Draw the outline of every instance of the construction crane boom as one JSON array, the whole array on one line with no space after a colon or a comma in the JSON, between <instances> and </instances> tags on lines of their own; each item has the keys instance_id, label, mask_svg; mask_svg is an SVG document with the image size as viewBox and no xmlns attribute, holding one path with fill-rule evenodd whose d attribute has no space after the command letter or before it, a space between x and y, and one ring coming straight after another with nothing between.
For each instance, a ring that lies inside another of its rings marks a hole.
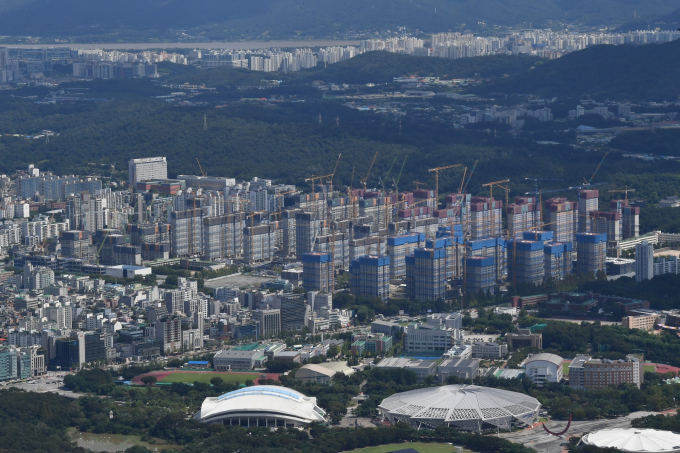
<instances>
[{"instance_id":1,"label":"construction crane boom","mask_svg":"<svg viewBox=\"0 0 680 453\"><path fill-rule=\"evenodd\" d=\"M462 166L462 164L455 164L453 165L443 166L435 168L429 169L428 172L435 172L436 186L435 190L437 199L439 195L438 186L439 172L443 170Z\"/></svg>"},{"instance_id":2,"label":"construction crane boom","mask_svg":"<svg viewBox=\"0 0 680 453\"><path fill-rule=\"evenodd\" d=\"M467 188L469 184L473 174L479 161L480 160L476 160L468 176L468 178L460 193L463 193L467 191Z\"/></svg>"},{"instance_id":3,"label":"construction crane boom","mask_svg":"<svg viewBox=\"0 0 680 453\"><path fill-rule=\"evenodd\" d=\"M366 176L363 178L362 183L364 187L364 191L368 190L367 189L367 181L369 177L373 166L377 157L378 153L378 151L376 151L376 152L370 166Z\"/></svg>"},{"instance_id":4,"label":"construction crane boom","mask_svg":"<svg viewBox=\"0 0 680 453\"><path fill-rule=\"evenodd\" d=\"M623 187L625 188L620 188L608 191L609 193L613 193L624 192L625 194L625 199L627 202L628 198L628 192L635 192L635 189L629 189L627 185Z\"/></svg>"},{"instance_id":5,"label":"construction crane boom","mask_svg":"<svg viewBox=\"0 0 680 453\"><path fill-rule=\"evenodd\" d=\"M610 152L606 152L596 168L594 172L588 181L587 182L584 177L584 181L584 185L591 185L591 183L593 179L599 170L603 163L609 153Z\"/></svg>"},{"instance_id":6,"label":"construction crane boom","mask_svg":"<svg viewBox=\"0 0 680 453\"><path fill-rule=\"evenodd\" d=\"M207 176L205 172L203 171L202 167L198 158L196 158L196 162L197 160L198 165L203 177L206 177Z\"/></svg>"}]
</instances>

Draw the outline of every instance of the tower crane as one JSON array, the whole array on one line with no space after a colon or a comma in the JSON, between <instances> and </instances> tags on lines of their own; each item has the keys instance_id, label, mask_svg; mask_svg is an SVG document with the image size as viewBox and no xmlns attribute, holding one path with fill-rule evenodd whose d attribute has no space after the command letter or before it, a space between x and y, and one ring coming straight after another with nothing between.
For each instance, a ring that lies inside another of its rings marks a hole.
<instances>
[{"instance_id":1,"label":"tower crane","mask_svg":"<svg viewBox=\"0 0 680 453\"><path fill-rule=\"evenodd\" d=\"M207 176L205 172L203 171L202 167L198 158L196 158L196 162L197 160L198 165L203 177L206 177Z\"/></svg>"},{"instance_id":2,"label":"tower crane","mask_svg":"<svg viewBox=\"0 0 680 453\"><path fill-rule=\"evenodd\" d=\"M628 200L628 192L635 192L635 189L629 189L627 185L625 185L624 188L620 188L607 191L610 193L618 193L622 192L625 193L625 197L626 203Z\"/></svg>"},{"instance_id":3,"label":"tower crane","mask_svg":"<svg viewBox=\"0 0 680 453\"><path fill-rule=\"evenodd\" d=\"M476 160L468 176L468 178L461 190L460 192L461 194L467 191L467 188L474 172L479 161L480 160Z\"/></svg>"},{"instance_id":4,"label":"tower crane","mask_svg":"<svg viewBox=\"0 0 680 453\"><path fill-rule=\"evenodd\" d=\"M367 189L367 181L371 172L373 166L377 157L378 153L378 151L376 151L376 152L370 166L366 176L361 181L364 187L364 191L368 190Z\"/></svg>"},{"instance_id":5,"label":"tower crane","mask_svg":"<svg viewBox=\"0 0 680 453\"><path fill-rule=\"evenodd\" d=\"M426 185L426 183L422 182L421 182L418 180L412 182L416 185L416 190L418 190L420 189L420 185Z\"/></svg>"},{"instance_id":6,"label":"tower crane","mask_svg":"<svg viewBox=\"0 0 680 453\"><path fill-rule=\"evenodd\" d=\"M438 187L439 176L439 172L443 170L462 166L462 164L455 164L453 165L443 166L435 168L429 169L428 172L435 172L436 186L435 191L437 199L438 199L439 194Z\"/></svg>"},{"instance_id":7,"label":"tower crane","mask_svg":"<svg viewBox=\"0 0 680 453\"><path fill-rule=\"evenodd\" d=\"M495 229L495 211L493 195L493 186L498 185L509 182L511 181L508 179L505 180L495 181L490 183L482 184L482 187L489 187L490 193L491 223L489 233L492 237Z\"/></svg>"},{"instance_id":8,"label":"tower crane","mask_svg":"<svg viewBox=\"0 0 680 453\"><path fill-rule=\"evenodd\" d=\"M305 180L305 182L310 181L312 182L312 194L316 193L315 192L315 181L318 180L326 178L331 180L332 182L333 174L329 174L327 175L313 175Z\"/></svg>"}]
</instances>

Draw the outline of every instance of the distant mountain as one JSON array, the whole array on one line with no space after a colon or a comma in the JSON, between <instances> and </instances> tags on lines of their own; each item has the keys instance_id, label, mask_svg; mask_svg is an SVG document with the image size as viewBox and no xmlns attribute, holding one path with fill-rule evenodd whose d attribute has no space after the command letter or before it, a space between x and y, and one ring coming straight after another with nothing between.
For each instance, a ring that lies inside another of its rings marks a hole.
<instances>
[{"instance_id":1,"label":"distant mountain","mask_svg":"<svg viewBox=\"0 0 680 453\"><path fill-rule=\"evenodd\" d=\"M675 0L405 0L260 0L256 1L226 0L0 0L0 32L4 35L59 36L76 36L83 40L105 35L110 39L163 38L176 40L180 35L169 30L185 30L189 35L206 39L317 37L340 36L352 31L387 30L402 26L427 32L484 28L486 24L523 27L540 27L552 21L574 21L592 24L620 24L632 18L635 10L640 15L666 15L678 6Z\"/></svg>"},{"instance_id":2,"label":"distant mountain","mask_svg":"<svg viewBox=\"0 0 680 453\"><path fill-rule=\"evenodd\" d=\"M546 97L558 97L631 100L646 100L650 101L675 100L680 96L680 86L677 82L680 77L680 40L664 44L632 45L599 45L578 52L574 52L558 59L536 64L535 68L522 75L516 75L470 89L478 94L497 93L519 93L534 94Z\"/></svg>"},{"instance_id":3,"label":"distant mountain","mask_svg":"<svg viewBox=\"0 0 680 453\"><path fill-rule=\"evenodd\" d=\"M644 30L659 28L666 30L677 30L680 26L680 9L676 9L676 10L666 15L652 15L640 17L636 20L626 23L618 28L617 31L625 32L629 31Z\"/></svg>"}]
</instances>

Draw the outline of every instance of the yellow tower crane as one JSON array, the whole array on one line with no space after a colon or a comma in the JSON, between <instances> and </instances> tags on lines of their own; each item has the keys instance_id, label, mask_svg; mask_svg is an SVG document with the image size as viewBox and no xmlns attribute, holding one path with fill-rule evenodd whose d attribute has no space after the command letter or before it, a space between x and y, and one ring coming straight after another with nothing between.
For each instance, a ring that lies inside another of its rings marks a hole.
<instances>
[{"instance_id":1,"label":"yellow tower crane","mask_svg":"<svg viewBox=\"0 0 680 453\"><path fill-rule=\"evenodd\" d=\"M443 166L435 168L429 169L428 172L435 172L436 187L435 188L435 196L438 200L439 193L438 188L439 175L439 172L443 170L462 166L462 164L455 164L453 165Z\"/></svg>"}]
</instances>

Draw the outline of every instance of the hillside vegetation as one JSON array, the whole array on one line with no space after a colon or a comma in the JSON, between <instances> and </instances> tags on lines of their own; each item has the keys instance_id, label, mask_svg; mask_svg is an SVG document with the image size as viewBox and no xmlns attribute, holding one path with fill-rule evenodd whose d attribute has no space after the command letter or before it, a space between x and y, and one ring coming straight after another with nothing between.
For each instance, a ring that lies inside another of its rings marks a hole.
<instances>
[{"instance_id":1,"label":"hillside vegetation","mask_svg":"<svg viewBox=\"0 0 680 453\"><path fill-rule=\"evenodd\" d=\"M378 51L364 53L351 59L324 67L320 66L298 72L266 74L238 68L222 67L212 69L188 71L176 65L166 65L161 68L171 72L163 81L169 83L180 83L203 84L210 87L225 86L242 86L261 85L263 79L278 79L289 85L308 84L316 80L332 83L362 84L371 83L391 83L394 77L403 76L416 76L439 77L444 79L480 77L495 78L513 74L526 74L532 66L542 59L528 55L514 56L501 55L456 59L421 57Z\"/></svg>"},{"instance_id":2,"label":"hillside vegetation","mask_svg":"<svg viewBox=\"0 0 680 453\"><path fill-rule=\"evenodd\" d=\"M516 75L502 80L495 81L470 89L478 94L499 93L523 93L534 94L546 97L568 97L576 99L592 98L599 100L614 100L651 101L676 100L680 94L680 85L676 82L680 76L680 40L664 44L632 45L604 45L594 46L539 65L527 74Z\"/></svg>"}]
</instances>

